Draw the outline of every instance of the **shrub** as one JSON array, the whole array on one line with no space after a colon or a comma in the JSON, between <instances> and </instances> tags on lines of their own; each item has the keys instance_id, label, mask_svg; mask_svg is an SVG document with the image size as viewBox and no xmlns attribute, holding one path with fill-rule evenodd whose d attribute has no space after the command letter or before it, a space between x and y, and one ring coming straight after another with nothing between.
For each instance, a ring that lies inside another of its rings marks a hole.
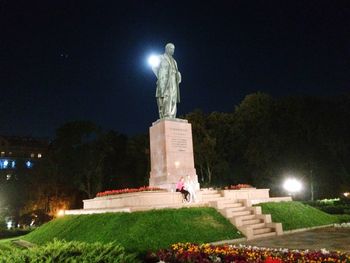
<instances>
[{"instance_id":1,"label":"shrub","mask_svg":"<svg viewBox=\"0 0 350 263\"><path fill-rule=\"evenodd\" d=\"M5 220L5 218L0 215L0 231L6 230L7 228Z\"/></svg>"},{"instance_id":2,"label":"shrub","mask_svg":"<svg viewBox=\"0 0 350 263\"><path fill-rule=\"evenodd\" d=\"M0 228L0 239L13 237L20 236L27 234L32 230L30 229L14 229L10 230L4 229L1 230Z\"/></svg>"},{"instance_id":3,"label":"shrub","mask_svg":"<svg viewBox=\"0 0 350 263\"><path fill-rule=\"evenodd\" d=\"M70 242L54 240L54 241L46 244L42 246L38 246L25 250L14 249L10 250L0 250L0 263L13 262L13 263L32 262L99 262L107 263L111 262L119 263L138 262L134 254L127 254L124 249L124 248L117 244L113 243L102 244L97 242L95 243L88 243L73 241Z\"/></svg>"},{"instance_id":4,"label":"shrub","mask_svg":"<svg viewBox=\"0 0 350 263\"><path fill-rule=\"evenodd\" d=\"M337 215L338 219L338 222L341 223L346 223L350 222L350 214L344 214L340 215Z\"/></svg>"},{"instance_id":5,"label":"shrub","mask_svg":"<svg viewBox=\"0 0 350 263\"><path fill-rule=\"evenodd\" d=\"M329 214L350 214L350 203L348 203L348 200L344 199L339 199L341 200L335 199L323 199L325 200L311 201L305 201L302 203L312 206Z\"/></svg>"},{"instance_id":6,"label":"shrub","mask_svg":"<svg viewBox=\"0 0 350 263\"><path fill-rule=\"evenodd\" d=\"M317 207L315 207L329 214L344 214L344 207L342 206L333 206L335 205L331 206Z\"/></svg>"}]
</instances>

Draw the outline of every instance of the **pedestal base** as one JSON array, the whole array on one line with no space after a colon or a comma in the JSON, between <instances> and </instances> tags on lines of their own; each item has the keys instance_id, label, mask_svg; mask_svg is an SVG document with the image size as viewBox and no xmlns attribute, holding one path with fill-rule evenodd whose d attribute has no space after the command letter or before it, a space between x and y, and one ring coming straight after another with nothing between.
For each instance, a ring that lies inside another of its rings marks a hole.
<instances>
[{"instance_id":1,"label":"pedestal base","mask_svg":"<svg viewBox=\"0 0 350 263\"><path fill-rule=\"evenodd\" d=\"M177 119L162 119L154 122L150 128L150 139L151 161L151 168L149 184L151 186L167 189L170 191L175 191L176 184L181 177L186 177L189 175L196 184L198 190L199 188L198 179L194 165L193 147L192 138L191 124L189 124L187 120Z\"/></svg>"}]
</instances>

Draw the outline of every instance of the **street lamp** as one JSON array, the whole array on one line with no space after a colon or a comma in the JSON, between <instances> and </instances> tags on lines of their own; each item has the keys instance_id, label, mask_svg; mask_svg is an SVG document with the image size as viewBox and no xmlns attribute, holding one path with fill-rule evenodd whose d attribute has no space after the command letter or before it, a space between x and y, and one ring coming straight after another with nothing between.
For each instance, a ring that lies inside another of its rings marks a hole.
<instances>
[{"instance_id":1,"label":"street lamp","mask_svg":"<svg viewBox=\"0 0 350 263\"><path fill-rule=\"evenodd\" d=\"M283 184L283 187L287 192L291 194L291 195L301 191L302 189L302 183L298 180L294 178L287 178Z\"/></svg>"}]
</instances>

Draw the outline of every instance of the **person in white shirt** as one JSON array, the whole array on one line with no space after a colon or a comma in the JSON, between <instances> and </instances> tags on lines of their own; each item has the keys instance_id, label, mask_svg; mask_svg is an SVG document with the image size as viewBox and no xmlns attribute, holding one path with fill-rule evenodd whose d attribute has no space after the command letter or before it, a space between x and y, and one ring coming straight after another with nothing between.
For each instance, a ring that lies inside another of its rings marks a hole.
<instances>
[{"instance_id":1,"label":"person in white shirt","mask_svg":"<svg viewBox=\"0 0 350 263\"><path fill-rule=\"evenodd\" d=\"M193 179L192 179L190 175L187 175L184 186L184 189L188 191L189 193L189 199L188 197L189 203L198 201L196 200L195 183Z\"/></svg>"}]
</instances>

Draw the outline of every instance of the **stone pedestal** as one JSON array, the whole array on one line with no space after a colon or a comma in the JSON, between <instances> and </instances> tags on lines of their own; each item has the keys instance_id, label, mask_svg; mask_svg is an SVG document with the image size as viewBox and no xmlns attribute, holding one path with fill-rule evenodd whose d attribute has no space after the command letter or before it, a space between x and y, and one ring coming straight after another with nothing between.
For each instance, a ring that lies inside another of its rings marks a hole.
<instances>
[{"instance_id":1,"label":"stone pedestal","mask_svg":"<svg viewBox=\"0 0 350 263\"><path fill-rule=\"evenodd\" d=\"M167 189L170 191L175 191L176 185L181 176L185 177L190 174L192 180L194 180L197 186L197 189L199 189L198 179L194 165L194 161L192 135L191 124L189 124L187 120L179 119L162 119L153 123L150 129L150 141L151 163L151 168L149 184L151 186Z\"/></svg>"}]
</instances>

